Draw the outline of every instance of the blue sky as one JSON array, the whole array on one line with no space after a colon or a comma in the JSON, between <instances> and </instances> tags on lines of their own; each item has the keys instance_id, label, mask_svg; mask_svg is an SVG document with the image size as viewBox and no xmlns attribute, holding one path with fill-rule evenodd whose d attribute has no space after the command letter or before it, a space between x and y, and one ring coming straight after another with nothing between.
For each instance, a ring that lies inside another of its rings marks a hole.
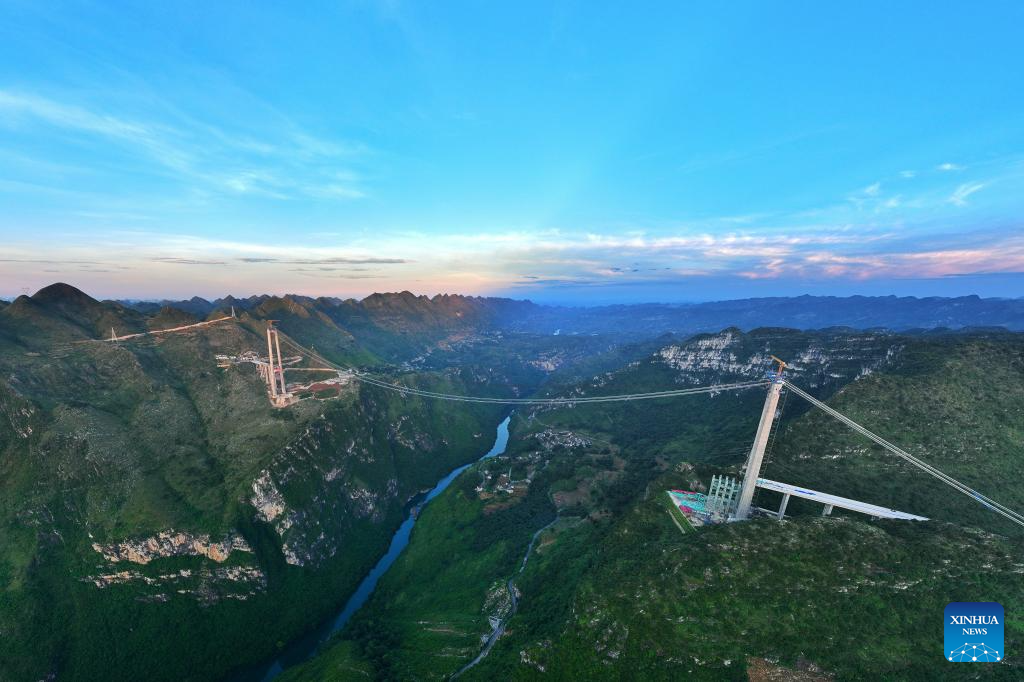
<instances>
[{"instance_id":1,"label":"blue sky","mask_svg":"<svg viewBox=\"0 0 1024 682\"><path fill-rule=\"evenodd\" d=\"M557 302L677 301L804 293L1023 296L1024 286L1024 52L1020 49L1023 3L603 3L599 2L45 3L0 1L0 295L14 295L61 279L102 297L158 297L291 292L349 297L390 290L500 294Z\"/></svg>"}]
</instances>

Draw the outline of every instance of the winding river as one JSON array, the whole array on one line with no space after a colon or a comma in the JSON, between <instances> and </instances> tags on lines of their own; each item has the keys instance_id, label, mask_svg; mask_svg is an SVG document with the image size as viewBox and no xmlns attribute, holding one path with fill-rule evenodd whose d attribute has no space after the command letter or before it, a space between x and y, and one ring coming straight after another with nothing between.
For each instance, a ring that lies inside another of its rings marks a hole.
<instances>
[{"instance_id":1,"label":"winding river","mask_svg":"<svg viewBox=\"0 0 1024 682\"><path fill-rule=\"evenodd\" d=\"M457 468L444 477L428 492L413 499L407 517L393 536L387 552L360 583L339 613L302 637L291 642L276 659L232 677L235 682L251 682L259 679L265 682L274 678L286 669L302 663L314 657L323 643L344 627L351 618L371 596L379 580L388 570L408 544L413 526L421 510L451 484L455 478L475 462L471 462ZM506 417L498 426L494 446L477 461L503 454L508 444L510 417Z\"/></svg>"}]
</instances>

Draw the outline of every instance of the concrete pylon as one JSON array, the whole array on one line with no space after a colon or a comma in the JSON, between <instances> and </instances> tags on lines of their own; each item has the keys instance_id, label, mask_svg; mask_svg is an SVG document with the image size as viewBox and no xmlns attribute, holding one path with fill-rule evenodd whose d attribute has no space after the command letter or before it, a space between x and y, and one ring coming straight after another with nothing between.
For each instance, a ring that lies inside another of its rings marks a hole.
<instances>
[{"instance_id":1,"label":"concrete pylon","mask_svg":"<svg viewBox=\"0 0 1024 682\"><path fill-rule=\"evenodd\" d=\"M791 495L787 493L784 495L777 514L777 520L782 521L785 517L785 512L789 502Z\"/></svg>"},{"instance_id":2,"label":"concrete pylon","mask_svg":"<svg viewBox=\"0 0 1024 682\"><path fill-rule=\"evenodd\" d=\"M743 520L749 517L750 509L765 450L775 415L783 383L782 378L776 378L771 384L767 394L754 442L746 463L746 470L741 489L736 515L736 519Z\"/></svg>"},{"instance_id":3,"label":"concrete pylon","mask_svg":"<svg viewBox=\"0 0 1024 682\"><path fill-rule=\"evenodd\" d=\"M277 394L277 386L276 377L274 369L274 355L272 339L272 328L268 323L267 334L269 373L268 378L272 397L276 398Z\"/></svg>"},{"instance_id":4,"label":"concrete pylon","mask_svg":"<svg viewBox=\"0 0 1024 682\"><path fill-rule=\"evenodd\" d=\"M274 339L277 356L277 365L280 376L280 395L286 395L287 393L286 385L279 343L279 338L278 331L274 328Z\"/></svg>"}]
</instances>

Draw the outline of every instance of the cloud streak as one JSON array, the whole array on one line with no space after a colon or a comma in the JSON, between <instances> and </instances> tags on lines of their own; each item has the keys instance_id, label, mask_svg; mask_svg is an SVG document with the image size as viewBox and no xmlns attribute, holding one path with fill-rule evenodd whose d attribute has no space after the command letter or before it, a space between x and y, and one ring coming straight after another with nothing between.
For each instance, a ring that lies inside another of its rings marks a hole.
<instances>
[{"instance_id":1,"label":"cloud streak","mask_svg":"<svg viewBox=\"0 0 1024 682\"><path fill-rule=\"evenodd\" d=\"M0 123L15 125L41 136L50 128L98 145L113 143L120 151L133 159L144 173L170 176L202 193L224 196L256 196L277 200L301 198L331 201L354 201L368 196L359 176L349 164L369 152L365 145L318 139L304 132L269 133L278 137L272 141L259 141L229 134L215 126L185 117L168 121L146 120L110 113L97 107L45 97L32 93L0 90Z\"/></svg>"},{"instance_id":2,"label":"cloud streak","mask_svg":"<svg viewBox=\"0 0 1024 682\"><path fill-rule=\"evenodd\" d=\"M984 188L987 184L980 182L973 182L959 185L956 189L950 196L947 201L952 204L958 206L966 206L968 197Z\"/></svg>"},{"instance_id":3,"label":"cloud streak","mask_svg":"<svg viewBox=\"0 0 1024 682\"><path fill-rule=\"evenodd\" d=\"M32 258L24 249L3 260L20 283L28 273L40 274L40 265L90 269L80 275L118 283L123 295L141 295L139 273L145 273L146 281L180 288L155 290L152 295L197 293L215 295L242 290L248 293L298 292L319 295L364 295L374 290L412 289L426 293L449 292L479 293L520 291L523 295L555 289L645 286L674 286L687 283L739 281L763 284L785 281L858 283L1024 271L1024 237L1015 236L1020 230L935 234L925 239L888 232L838 227L811 233L631 235L600 233L518 232L463 241L459 234L436 237L427 249L417 236L388 235L332 254L316 256L317 249L270 243L219 242L183 236L151 237L153 252L141 259L137 251L81 246L50 259ZM103 273L115 264L135 268L135 273ZM189 268L186 280L174 272L179 268Z\"/></svg>"},{"instance_id":4,"label":"cloud streak","mask_svg":"<svg viewBox=\"0 0 1024 682\"><path fill-rule=\"evenodd\" d=\"M403 264L412 262L406 259L398 258L379 258L375 257L365 258L352 258L338 257L315 259L287 259L268 257L241 257L236 260L245 263L275 263L309 265L349 264L354 265L379 264Z\"/></svg>"},{"instance_id":5,"label":"cloud streak","mask_svg":"<svg viewBox=\"0 0 1024 682\"><path fill-rule=\"evenodd\" d=\"M174 257L156 257L152 259L155 262L188 265L226 265L228 262L221 260L210 260L194 259Z\"/></svg>"},{"instance_id":6,"label":"cloud streak","mask_svg":"<svg viewBox=\"0 0 1024 682\"><path fill-rule=\"evenodd\" d=\"M176 237L162 247L178 254L157 258L167 264L256 266L270 273L294 273L302 277L326 277L352 279L383 278L378 268L397 268L386 279L403 282L423 280L469 282L478 292L508 286L539 289L550 286L595 286L601 283L653 283L725 277L765 281L787 278L857 282L884 278L941 277L959 273L1024 269L1024 239L1011 238L998 231L961 235L934 235L926 241L932 246L922 249L921 240L893 231L856 229L841 226L804 232L651 235L598 233L522 232L476 236L472 241L455 234L436 236L427 249L418 235L384 236L360 247L370 252L311 257L298 247L260 243L210 242L197 238ZM387 257L372 255L373 250L397 255ZM961 248L966 240L974 246ZM416 258L403 257L416 252Z\"/></svg>"}]
</instances>

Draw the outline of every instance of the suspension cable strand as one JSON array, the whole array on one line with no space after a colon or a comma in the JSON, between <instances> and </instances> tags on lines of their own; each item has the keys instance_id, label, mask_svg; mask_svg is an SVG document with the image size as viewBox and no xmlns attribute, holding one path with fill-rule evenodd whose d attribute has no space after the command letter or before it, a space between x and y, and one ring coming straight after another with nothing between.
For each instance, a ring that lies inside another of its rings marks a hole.
<instances>
[{"instance_id":1,"label":"suspension cable strand","mask_svg":"<svg viewBox=\"0 0 1024 682\"><path fill-rule=\"evenodd\" d=\"M999 509L1024 521L1024 516L1009 508L985 496L927 463L901 449L869 431L840 413L810 396L793 387L796 392L816 406L830 414L860 433L902 458L969 496L973 497L987 506Z\"/></svg>"},{"instance_id":2,"label":"suspension cable strand","mask_svg":"<svg viewBox=\"0 0 1024 682\"><path fill-rule=\"evenodd\" d=\"M461 402L496 404L531 405L561 405L632 401L683 396L745 389L767 385L768 381L762 380L680 389L673 389L653 392L600 396L585 396L550 398L500 398L451 394L415 388L390 382L356 370L339 366L314 351L305 348L285 335L281 335L283 343L339 371L349 372L357 381L407 395Z\"/></svg>"},{"instance_id":3,"label":"suspension cable strand","mask_svg":"<svg viewBox=\"0 0 1024 682\"><path fill-rule=\"evenodd\" d=\"M835 410L790 384L794 391L822 410L846 424L855 430L894 454L911 463L966 495L974 498L984 505L1024 526L1024 516L1011 509L972 489L966 485L864 428Z\"/></svg>"},{"instance_id":4,"label":"suspension cable strand","mask_svg":"<svg viewBox=\"0 0 1024 682\"><path fill-rule=\"evenodd\" d=\"M936 468L877 435L794 385L786 379L785 384L795 393L828 414L902 459L910 463L965 495L969 496L988 508L1011 520L1019 525L1024 526L1024 515L980 493Z\"/></svg>"},{"instance_id":5,"label":"suspension cable strand","mask_svg":"<svg viewBox=\"0 0 1024 682\"><path fill-rule=\"evenodd\" d=\"M748 382L654 392L603 396L586 396L551 398L496 398L449 394L412 388L379 380L362 373L354 373L354 378L362 382L404 394L454 401L501 404L547 405L583 404L607 402L619 402L691 395L749 388L766 385L766 382Z\"/></svg>"}]
</instances>

